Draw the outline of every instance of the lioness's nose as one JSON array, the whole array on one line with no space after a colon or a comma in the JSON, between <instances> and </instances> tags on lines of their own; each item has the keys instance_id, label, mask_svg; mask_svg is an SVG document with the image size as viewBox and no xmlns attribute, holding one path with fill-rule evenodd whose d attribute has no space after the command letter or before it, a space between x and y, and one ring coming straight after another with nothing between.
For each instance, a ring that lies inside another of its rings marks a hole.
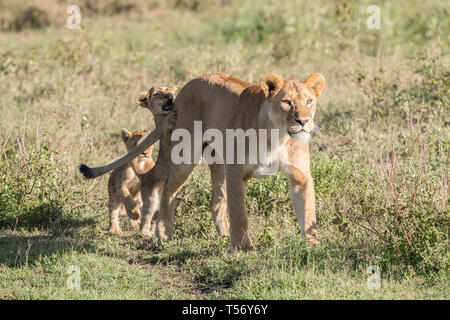
<instances>
[{"instance_id":1,"label":"lioness's nose","mask_svg":"<svg viewBox=\"0 0 450 320\"><path fill-rule=\"evenodd\" d=\"M308 118L299 118L295 119L296 122L303 126L311 119Z\"/></svg>"}]
</instances>

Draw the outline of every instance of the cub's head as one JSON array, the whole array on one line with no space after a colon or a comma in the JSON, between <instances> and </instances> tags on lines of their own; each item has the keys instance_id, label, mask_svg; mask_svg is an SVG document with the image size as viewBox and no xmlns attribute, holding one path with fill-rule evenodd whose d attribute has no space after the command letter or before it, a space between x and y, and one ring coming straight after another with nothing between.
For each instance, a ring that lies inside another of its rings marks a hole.
<instances>
[{"instance_id":1,"label":"cub's head","mask_svg":"<svg viewBox=\"0 0 450 320\"><path fill-rule=\"evenodd\" d=\"M132 133L125 128L123 128L121 132L121 137L126 147L128 152L129 152L137 146L140 142L141 138L147 135L147 133L142 131L136 131ZM154 145L152 145L141 154L138 156L139 160L152 159L152 153Z\"/></svg>"},{"instance_id":2,"label":"cub's head","mask_svg":"<svg viewBox=\"0 0 450 320\"><path fill-rule=\"evenodd\" d=\"M140 106L148 109L155 115L164 115L172 111L174 104L176 93L177 87L164 87L154 86L147 91L139 93L136 99L136 103Z\"/></svg>"},{"instance_id":3,"label":"cub's head","mask_svg":"<svg viewBox=\"0 0 450 320\"><path fill-rule=\"evenodd\" d=\"M303 82L296 80L285 80L281 77L273 74L269 74L263 77L261 81L261 86L267 100L270 105L270 118L277 124L281 130L286 130L290 137L297 141L304 142L308 141L314 128L314 117L316 110L316 103L325 85L325 78L319 73L312 74Z\"/></svg>"}]
</instances>

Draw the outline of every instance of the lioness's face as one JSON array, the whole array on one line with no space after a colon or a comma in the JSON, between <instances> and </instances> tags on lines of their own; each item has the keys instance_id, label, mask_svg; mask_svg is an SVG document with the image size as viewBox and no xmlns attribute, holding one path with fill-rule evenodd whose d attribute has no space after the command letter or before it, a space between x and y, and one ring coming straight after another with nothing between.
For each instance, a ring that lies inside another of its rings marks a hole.
<instances>
[{"instance_id":1,"label":"lioness's face","mask_svg":"<svg viewBox=\"0 0 450 320\"><path fill-rule=\"evenodd\" d=\"M136 147L139 143L140 139L146 135L148 133L141 131L136 131L132 133L126 129L122 129L121 136L124 143L126 147L128 152L129 152ZM154 146L152 145L141 154L137 157L141 158L151 158L152 153L153 149Z\"/></svg>"},{"instance_id":2,"label":"lioness's face","mask_svg":"<svg viewBox=\"0 0 450 320\"><path fill-rule=\"evenodd\" d=\"M314 122L314 118L316 110L316 103L325 83L323 76L319 74L313 74L304 82L296 80L284 80L280 77L275 75L270 75L263 78L262 83L263 90L268 93L266 96L271 104L271 117L275 123L291 137L297 141L304 142L308 141L315 126Z\"/></svg>"},{"instance_id":3,"label":"lioness's face","mask_svg":"<svg viewBox=\"0 0 450 320\"><path fill-rule=\"evenodd\" d=\"M140 106L148 109L155 115L164 115L172 111L176 94L176 87L165 87L153 86L148 91L139 93L136 99L136 103Z\"/></svg>"}]
</instances>

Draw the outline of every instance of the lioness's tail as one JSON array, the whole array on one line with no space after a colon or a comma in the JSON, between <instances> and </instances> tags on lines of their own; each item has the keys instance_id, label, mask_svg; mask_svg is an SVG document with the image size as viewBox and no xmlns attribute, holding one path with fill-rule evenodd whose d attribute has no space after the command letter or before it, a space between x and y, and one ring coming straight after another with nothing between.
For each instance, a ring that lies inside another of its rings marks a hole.
<instances>
[{"instance_id":1,"label":"lioness's tail","mask_svg":"<svg viewBox=\"0 0 450 320\"><path fill-rule=\"evenodd\" d=\"M98 177L125 164L129 162L155 143L161 138L161 128L158 126L155 130L148 135L143 141L127 154L116 160L104 166L100 167L91 168L85 164L81 164L79 167L80 172L82 173L85 178L90 179Z\"/></svg>"},{"instance_id":2,"label":"lioness's tail","mask_svg":"<svg viewBox=\"0 0 450 320\"><path fill-rule=\"evenodd\" d=\"M85 178L89 179L97 177L99 175L94 175L94 170L85 164L81 164L79 167L79 171L82 173Z\"/></svg>"}]
</instances>

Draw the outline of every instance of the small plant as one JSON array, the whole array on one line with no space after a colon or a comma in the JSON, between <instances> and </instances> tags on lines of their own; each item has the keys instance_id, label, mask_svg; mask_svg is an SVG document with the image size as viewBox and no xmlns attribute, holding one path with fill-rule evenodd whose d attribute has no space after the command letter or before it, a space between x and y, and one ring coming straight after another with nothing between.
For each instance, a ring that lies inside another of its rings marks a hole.
<instances>
[{"instance_id":1,"label":"small plant","mask_svg":"<svg viewBox=\"0 0 450 320\"><path fill-rule=\"evenodd\" d=\"M287 12L284 12L278 9L270 10L266 8L259 8L251 11L248 16L244 16L238 11L233 11L234 14L230 15L225 22L225 23L220 26L222 35L227 41L236 41L236 39L240 39L247 43L252 43L256 44L261 43L267 43L272 36L276 36L283 33L287 25Z\"/></svg>"}]
</instances>

